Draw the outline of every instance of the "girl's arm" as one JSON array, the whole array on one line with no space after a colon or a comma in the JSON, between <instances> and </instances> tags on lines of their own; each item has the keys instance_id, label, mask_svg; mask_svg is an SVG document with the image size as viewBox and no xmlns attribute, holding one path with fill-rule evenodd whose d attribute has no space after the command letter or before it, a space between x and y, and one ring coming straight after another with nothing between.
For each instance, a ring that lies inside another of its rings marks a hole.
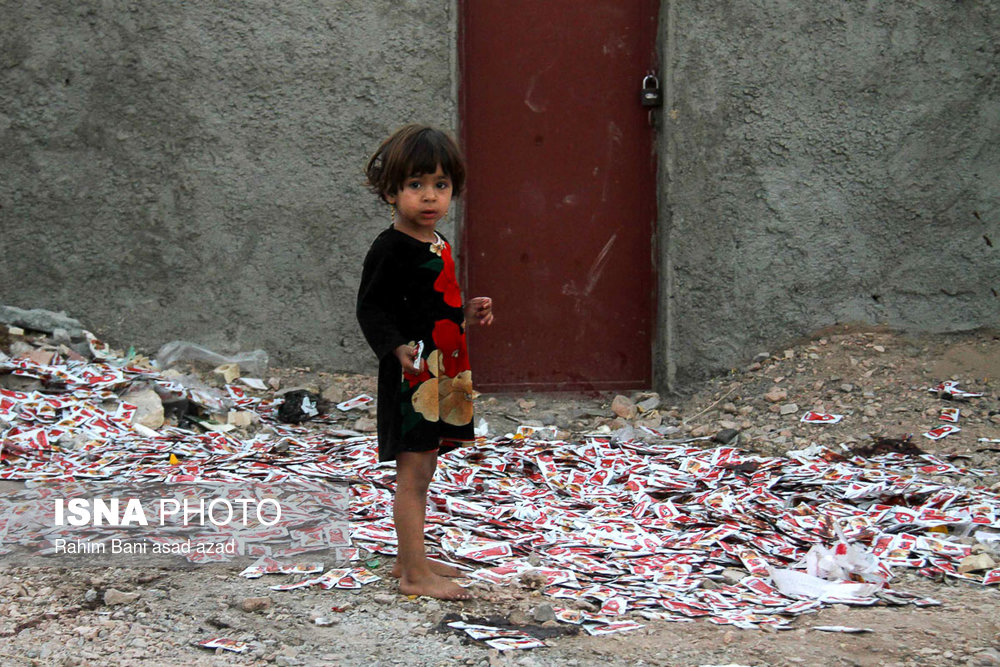
<instances>
[{"instance_id":1,"label":"girl's arm","mask_svg":"<svg viewBox=\"0 0 1000 667\"><path fill-rule=\"evenodd\" d=\"M394 354L399 347L407 344L408 340L400 333L393 314L394 295L393 286L398 284L395 268L399 263L393 261L387 249L376 241L373 245L365 259L356 307L356 315L364 336L380 361L388 354Z\"/></svg>"}]
</instances>

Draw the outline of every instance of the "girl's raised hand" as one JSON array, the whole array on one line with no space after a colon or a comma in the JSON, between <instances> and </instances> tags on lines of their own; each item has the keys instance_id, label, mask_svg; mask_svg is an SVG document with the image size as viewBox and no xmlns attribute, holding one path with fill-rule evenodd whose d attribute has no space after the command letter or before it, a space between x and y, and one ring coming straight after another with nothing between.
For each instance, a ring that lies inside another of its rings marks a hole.
<instances>
[{"instance_id":1,"label":"girl's raised hand","mask_svg":"<svg viewBox=\"0 0 1000 667\"><path fill-rule=\"evenodd\" d=\"M487 326L491 325L494 319L492 309L492 299L488 297L476 297L469 300L465 305L465 316L466 320L474 320L483 326Z\"/></svg>"},{"instance_id":2,"label":"girl's raised hand","mask_svg":"<svg viewBox=\"0 0 1000 667\"><path fill-rule=\"evenodd\" d=\"M420 371L415 367L415 361L417 353L417 348L410 345L401 345L394 349L394 354L400 362L404 372L413 375L419 374Z\"/></svg>"}]
</instances>

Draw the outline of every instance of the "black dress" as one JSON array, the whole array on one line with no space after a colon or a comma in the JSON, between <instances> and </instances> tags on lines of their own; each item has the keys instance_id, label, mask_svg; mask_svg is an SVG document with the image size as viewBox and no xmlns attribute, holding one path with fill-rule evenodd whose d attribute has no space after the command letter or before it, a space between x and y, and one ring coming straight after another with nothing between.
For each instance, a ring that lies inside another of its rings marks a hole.
<instances>
[{"instance_id":1,"label":"black dress","mask_svg":"<svg viewBox=\"0 0 1000 667\"><path fill-rule=\"evenodd\" d=\"M439 233L435 243L422 242L390 226L375 239L365 259L357 303L357 318L367 341L379 359L377 422L379 461L395 460L399 451L446 451L474 439L472 381L465 335L464 312L450 245ZM423 342L419 374L405 374L393 351L400 345L416 345Z\"/></svg>"}]
</instances>

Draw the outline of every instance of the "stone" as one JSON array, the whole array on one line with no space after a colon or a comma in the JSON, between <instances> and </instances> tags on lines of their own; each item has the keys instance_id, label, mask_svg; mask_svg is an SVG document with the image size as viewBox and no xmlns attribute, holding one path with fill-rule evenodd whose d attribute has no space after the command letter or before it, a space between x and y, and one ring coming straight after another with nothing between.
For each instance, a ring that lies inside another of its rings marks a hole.
<instances>
[{"instance_id":1,"label":"stone","mask_svg":"<svg viewBox=\"0 0 1000 667\"><path fill-rule=\"evenodd\" d=\"M256 413L248 411L234 411L227 412L227 424L242 428L250 426L255 421Z\"/></svg>"},{"instance_id":2,"label":"stone","mask_svg":"<svg viewBox=\"0 0 1000 667\"><path fill-rule=\"evenodd\" d=\"M638 410L634 402L624 395L616 395L611 404L611 409L617 416L627 420L633 419L636 415Z\"/></svg>"},{"instance_id":3,"label":"stone","mask_svg":"<svg viewBox=\"0 0 1000 667\"><path fill-rule=\"evenodd\" d=\"M721 574L725 583L729 585L736 585L746 577L749 576L747 572L733 568L725 568Z\"/></svg>"},{"instance_id":4,"label":"stone","mask_svg":"<svg viewBox=\"0 0 1000 667\"><path fill-rule=\"evenodd\" d=\"M551 620L555 620L556 618L553 606L550 604L546 603L538 606L533 611L532 616L536 622L543 623Z\"/></svg>"},{"instance_id":5,"label":"stone","mask_svg":"<svg viewBox=\"0 0 1000 667\"><path fill-rule=\"evenodd\" d=\"M654 394L635 405L642 412L648 412L654 410L659 407L661 400L660 396L658 394Z\"/></svg>"},{"instance_id":6,"label":"stone","mask_svg":"<svg viewBox=\"0 0 1000 667\"><path fill-rule=\"evenodd\" d=\"M73 338L80 338L84 337L82 324L77 320L67 316L65 312L56 312L40 309L27 310L11 306L0 306L0 323L13 324L31 330L51 333L58 329L64 330Z\"/></svg>"},{"instance_id":7,"label":"stone","mask_svg":"<svg viewBox=\"0 0 1000 667\"><path fill-rule=\"evenodd\" d=\"M141 593L136 591L130 592L123 592L109 587L104 594L104 603L108 606L114 606L132 603L140 598Z\"/></svg>"},{"instance_id":8,"label":"stone","mask_svg":"<svg viewBox=\"0 0 1000 667\"><path fill-rule=\"evenodd\" d=\"M736 428L725 428L719 431L713 436L712 440L724 445L733 445L737 443L739 438L739 430Z\"/></svg>"},{"instance_id":9,"label":"stone","mask_svg":"<svg viewBox=\"0 0 1000 667\"><path fill-rule=\"evenodd\" d=\"M962 559L957 569L959 573L964 573L985 570L990 570L996 568L997 564L987 553L979 553L969 555Z\"/></svg>"},{"instance_id":10,"label":"stone","mask_svg":"<svg viewBox=\"0 0 1000 667\"><path fill-rule=\"evenodd\" d=\"M376 419L369 416L363 416L356 421L353 426L354 430L363 433L369 433L377 431L377 424Z\"/></svg>"},{"instance_id":11,"label":"stone","mask_svg":"<svg viewBox=\"0 0 1000 667\"><path fill-rule=\"evenodd\" d=\"M154 390L146 388L138 391L127 393L122 396L123 401L136 406L138 408L132 419L132 424L138 424L154 430L164 425L164 408L161 398Z\"/></svg>"},{"instance_id":12,"label":"stone","mask_svg":"<svg viewBox=\"0 0 1000 667\"><path fill-rule=\"evenodd\" d=\"M774 387L769 392L764 395L765 400L771 403L779 403L787 399L788 395L787 390L778 387Z\"/></svg>"},{"instance_id":13,"label":"stone","mask_svg":"<svg viewBox=\"0 0 1000 667\"><path fill-rule=\"evenodd\" d=\"M242 599L237 606L243 611L248 612L255 612L262 611L272 608L273 602L270 597L265 596L263 597L250 597Z\"/></svg>"},{"instance_id":14,"label":"stone","mask_svg":"<svg viewBox=\"0 0 1000 667\"><path fill-rule=\"evenodd\" d=\"M780 407L779 411L781 415L789 415L797 413L799 409L798 405L794 403L788 403L790 404L785 404Z\"/></svg>"},{"instance_id":15,"label":"stone","mask_svg":"<svg viewBox=\"0 0 1000 667\"><path fill-rule=\"evenodd\" d=\"M529 625L531 621L525 612L519 609L516 609L508 615L507 620L510 624L520 626Z\"/></svg>"}]
</instances>

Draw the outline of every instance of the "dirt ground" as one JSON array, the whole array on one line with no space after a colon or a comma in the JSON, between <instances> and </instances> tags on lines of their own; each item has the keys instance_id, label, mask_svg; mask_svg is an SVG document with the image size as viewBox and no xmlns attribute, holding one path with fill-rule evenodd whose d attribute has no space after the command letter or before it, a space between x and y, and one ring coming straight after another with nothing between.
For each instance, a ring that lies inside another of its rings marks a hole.
<instances>
[{"instance_id":1,"label":"dirt ground","mask_svg":"<svg viewBox=\"0 0 1000 667\"><path fill-rule=\"evenodd\" d=\"M10 567L0 573L0 664L11 665L196 664L363 665L593 665L1000 665L1000 590L948 579L936 581L902 570L892 582L895 588L940 600L944 604L930 607L829 607L797 617L790 631L741 630L700 621L680 623L645 621L641 630L603 637L572 633L574 627L534 621L535 612L549 601L535 591L514 588L502 595L462 603L398 596L389 573L392 559L383 557L374 569L383 579L356 591L308 589L277 593L268 589L269 580L243 580L224 566L207 566L188 571L113 569L101 571ZM685 387L683 393L659 397L659 404L627 420L615 414L614 394L482 395L476 408L494 436L515 430L519 424L556 425L566 437L644 422L676 434L709 436L729 428L739 432L739 448L775 456L813 443L863 445L876 436L899 437L909 433L925 452L962 457L963 467L1000 469L1000 445L980 442L984 438L1000 438L1000 335L991 331L921 337L844 327L826 330L785 349L772 350L728 374ZM456 614L521 626L546 640L545 648L499 653L443 625ZM948 378L960 381L962 388L986 394L974 402L962 403L961 432L933 442L919 435L937 425L942 401L927 389ZM325 374L315 369L286 369L280 373L282 386L313 385L335 399L374 389L373 378ZM249 642L251 649L243 655L194 647L192 641L223 635ZM818 427L798 421L807 409L848 415L842 423ZM810 628L841 625L872 630L861 634L827 633ZM627 398L653 406L651 392L637 392ZM369 430L371 415L363 415L353 426ZM997 490L995 476L978 481ZM315 624L316 617L328 617L329 625Z\"/></svg>"}]
</instances>

